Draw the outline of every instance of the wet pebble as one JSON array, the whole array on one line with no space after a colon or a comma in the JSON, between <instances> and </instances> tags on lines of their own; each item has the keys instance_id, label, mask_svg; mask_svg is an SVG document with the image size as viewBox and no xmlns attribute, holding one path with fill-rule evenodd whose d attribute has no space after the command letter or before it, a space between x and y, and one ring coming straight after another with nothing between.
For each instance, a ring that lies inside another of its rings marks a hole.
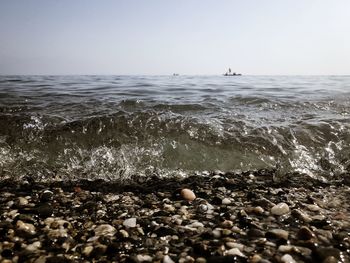
<instances>
[{"instance_id":1,"label":"wet pebble","mask_svg":"<svg viewBox=\"0 0 350 263\"><path fill-rule=\"evenodd\" d=\"M280 203L276 205L271 208L271 213L274 215L280 216L285 214L289 213L289 206L285 203Z\"/></svg>"},{"instance_id":2,"label":"wet pebble","mask_svg":"<svg viewBox=\"0 0 350 263\"><path fill-rule=\"evenodd\" d=\"M287 240L288 240L289 232L282 229L271 229L273 230L269 230L266 234L266 237L277 238L281 238Z\"/></svg>"},{"instance_id":3,"label":"wet pebble","mask_svg":"<svg viewBox=\"0 0 350 263\"><path fill-rule=\"evenodd\" d=\"M304 226L302 227L301 227L297 233L297 238L301 240L309 240L315 236L313 232L308 228Z\"/></svg>"}]
</instances>

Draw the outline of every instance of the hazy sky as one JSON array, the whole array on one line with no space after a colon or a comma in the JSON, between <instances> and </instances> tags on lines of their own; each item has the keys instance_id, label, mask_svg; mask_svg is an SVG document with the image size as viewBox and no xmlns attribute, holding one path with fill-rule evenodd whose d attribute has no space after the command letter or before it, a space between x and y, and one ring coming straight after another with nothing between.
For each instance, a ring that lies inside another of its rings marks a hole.
<instances>
[{"instance_id":1,"label":"hazy sky","mask_svg":"<svg viewBox=\"0 0 350 263\"><path fill-rule=\"evenodd\" d=\"M350 0L207 0L138 0L4 0L0 0L0 74L171 74L175 72L182 74L221 74L229 67L244 74L350 74Z\"/></svg>"}]
</instances>

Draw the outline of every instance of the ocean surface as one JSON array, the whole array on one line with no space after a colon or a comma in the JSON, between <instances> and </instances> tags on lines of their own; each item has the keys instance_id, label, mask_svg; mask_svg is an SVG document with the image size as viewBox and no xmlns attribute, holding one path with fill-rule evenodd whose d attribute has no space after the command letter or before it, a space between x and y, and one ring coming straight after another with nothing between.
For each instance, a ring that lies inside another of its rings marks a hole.
<instances>
[{"instance_id":1,"label":"ocean surface","mask_svg":"<svg viewBox=\"0 0 350 263\"><path fill-rule=\"evenodd\" d=\"M305 174L305 180L309 177L328 179L350 172L350 76L239 76L235 77L213 76L0 76L0 179L12 178L16 180L29 176L36 180L94 179L121 180L136 176L170 176L201 174L216 170L237 172L260 169L272 169L282 176L287 173Z\"/></svg>"}]
</instances>

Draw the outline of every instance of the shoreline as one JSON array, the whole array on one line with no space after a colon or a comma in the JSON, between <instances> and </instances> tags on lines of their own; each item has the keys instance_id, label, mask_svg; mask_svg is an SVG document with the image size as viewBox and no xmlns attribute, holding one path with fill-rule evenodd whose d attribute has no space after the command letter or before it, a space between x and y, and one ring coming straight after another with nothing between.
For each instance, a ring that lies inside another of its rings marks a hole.
<instances>
[{"instance_id":1,"label":"shoreline","mask_svg":"<svg viewBox=\"0 0 350 263\"><path fill-rule=\"evenodd\" d=\"M277 179L273 171L260 170L241 174L227 173L213 173L208 176L192 176L185 178L161 179L156 177L131 183L109 182L101 180L91 181L86 180L65 182L38 183L24 180L20 183L9 180L1 181L0 208L1 214L0 233L0 262L162 262L166 263L177 262L266 262L349 262L350 242L350 185L347 177L328 183L294 174ZM181 194L181 189L191 189L197 198L192 201Z\"/></svg>"}]
</instances>

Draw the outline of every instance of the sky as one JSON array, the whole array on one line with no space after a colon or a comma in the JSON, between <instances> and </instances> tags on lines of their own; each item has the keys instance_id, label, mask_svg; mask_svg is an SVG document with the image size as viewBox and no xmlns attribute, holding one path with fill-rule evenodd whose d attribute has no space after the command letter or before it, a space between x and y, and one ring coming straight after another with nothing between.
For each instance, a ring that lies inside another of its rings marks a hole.
<instances>
[{"instance_id":1,"label":"sky","mask_svg":"<svg viewBox=\"0 0 350 263\"><path fill-rule=\"evenodd\" d=\"M197 0L39 0L0 0L0 74L122 74L163 75L176 73L193 75L222 74L230 67L235 72L252 75L343 75L350 74L350 0L344 0Z\"/></svg>"}]
</instances>

